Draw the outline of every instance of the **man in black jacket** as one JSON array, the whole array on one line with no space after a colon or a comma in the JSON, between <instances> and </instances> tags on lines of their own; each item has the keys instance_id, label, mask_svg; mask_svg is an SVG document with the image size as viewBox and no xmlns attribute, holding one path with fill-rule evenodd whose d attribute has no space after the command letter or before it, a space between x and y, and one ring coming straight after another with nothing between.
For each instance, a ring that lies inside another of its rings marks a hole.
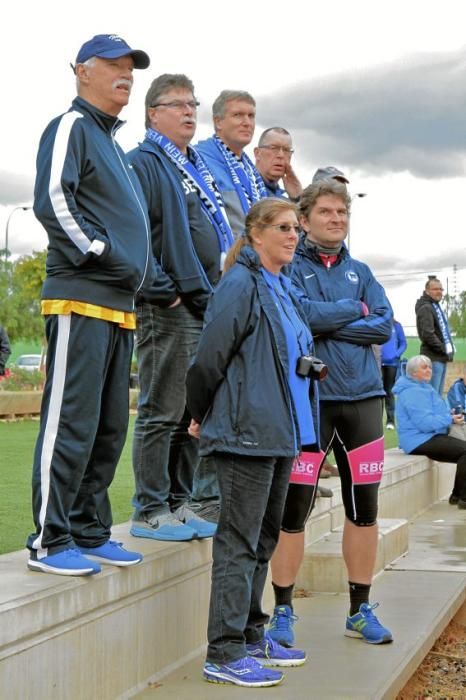
<instances>
[{"instance_id":1,"label":"man in black jacket","mask_svg":"<svg viewBox=\"0 0 466 700\"><path fill-rule=\"evenodd\" d=\"M431 384L442 397L446 374L446 363L453 360L454 348L447 319L440 305L443 295L442 282L434 275L430 275L425 285L424 293L417 301L415 306L417 330L421 342L420 353L430 358L432 363L432 373Z\"/></svg>"},{"instance_id":2,"label":"man in black jacket","mask_svg":"<svg viewBox=\"0 0 466 700\"><path fill-rule=\"evenodd\" d=\"M123 567L141 562L143 555L125 550L120 543L110 540L112 516L108 493L125 441L128 422L129 373L133 344L135 294L153 272L149 250L149 229L144 207L144 198L138 181L115 140L115 131L123 124L117 117L130 98L134 68L148 68L150 58L142 51L134 50L117 35L97 35L80 47L74 68L78 93L69 111L51 121L43 134L38 151L34 212L48 234L47 274L42 291L42 313L46 318L47 370L33 470L33 513L36 531L29 536L27 544L30 551L28 566L33 571L76 576L99 573L100 562Z\"/></svg>"},{"instance_id":3,"label":"man in black jacket","mask_svg":"<svg viewBox=\"0 0 466 700\"><path fill-rule=\"evenodd\" d=\"M146 95L146 132L144 141L128 155L144 191L151 228L153 258L162 268L152 287L144 288L138 298L137 313L138 324L136 342L140 392L133 444L133 465L136 487L133 502L135 509L131 530L133 536L161 540L180 541L213 536L216 525L196 515L190 507L194 475L199 462L197 441L187 433L190 417L186 407L185 377L190 363L196 351L206 306L212 290L220 277L223 258L233 239L221 198L203 161L189 145L195 133L198 107L191 80L183 74L163 74L153 81Z\"/></svg>"}]
</instances>

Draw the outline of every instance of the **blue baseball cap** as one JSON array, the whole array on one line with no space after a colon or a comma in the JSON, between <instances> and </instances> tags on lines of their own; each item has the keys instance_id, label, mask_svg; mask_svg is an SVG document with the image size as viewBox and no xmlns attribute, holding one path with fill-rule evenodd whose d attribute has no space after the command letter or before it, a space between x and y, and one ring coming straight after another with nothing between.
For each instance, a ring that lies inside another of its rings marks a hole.
<instances>
[{"instance_id":1,"label":"blue baseball cap","mask_svg":"<svg viewBox=\"0 0 466 700\"><path fill-rule=\"evenodd\" d=\"M82 64L92 57L96 56L100 58L109 59L130 55L133 59L135 69L146 69L150 63L150 58L143 50L133 50L120 36L113 34L101 34L95 36L90 40L84 43L77 54L76 60L76 64Z\"/></svg>"}]
</instances>

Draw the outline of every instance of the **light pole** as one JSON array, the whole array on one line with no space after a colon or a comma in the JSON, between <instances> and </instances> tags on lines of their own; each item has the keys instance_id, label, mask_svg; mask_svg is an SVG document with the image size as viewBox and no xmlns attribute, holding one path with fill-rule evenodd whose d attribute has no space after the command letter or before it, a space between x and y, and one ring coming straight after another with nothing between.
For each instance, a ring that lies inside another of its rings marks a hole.
<instances>
[{"instance_id":1,"label":"light pole","mask_svg":"<svg viewBox=\"0 0 466 700\"><path fill-rule=\"evenodd\" d=\"M9 253L8 248L9 232L9 228L10 220L15 211L21 210L26 211L32 209L32 207L28 205L21 205L13 208L10 213L7 219L5 233L5 270L7 266L8 257Z\"/></svg>"},{"instance_id":2,"label":"light pole","mask_svg":"<svg viewBox=\"0 0 466 700\"><path fill-rule=\"evenodd\" d=\"M351 196L351 204L355 199L359 198L363 198L367 196L367 193L359 192ZM346 245L349 252L350 250L350 232L351 224L349 223L348 227L348 231L346 241Z\"/></svg>"}]
</instances>

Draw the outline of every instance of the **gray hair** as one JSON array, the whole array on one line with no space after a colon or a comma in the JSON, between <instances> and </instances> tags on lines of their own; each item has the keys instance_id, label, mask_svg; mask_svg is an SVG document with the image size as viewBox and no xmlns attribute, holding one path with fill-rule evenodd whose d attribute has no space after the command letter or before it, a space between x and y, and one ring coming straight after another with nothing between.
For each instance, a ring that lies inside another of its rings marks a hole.
<instances>
[{"instance_id":1,"label":"gray hair","mask_svg":"<svg viewBox=\"0 0 466 700\"><path fill-rule=\"evenodd\" d=\"M289 132L284 128L279 126L275 126L267 129L262 133L259 139L258 143L258 147L261 147L264 143L265 141L267 136L272 132L280 134L287 136L291 136Z\"/></svg>"},{"instance_id":2,"label":"gray hair","mask_svg":"<svg viewBox=\"0 0 466 700\"><path fill-rule=\"evenodd\" d=\"M431 362L430 358L424 355L420 354L413 357L409 359L406 365L406 376L413 377L415 375L422 365L426 365L430 367L432 366L432 362Z\"/></svg>"},{"instance_id":3,"label":"gray hair","mask_svg":"<svg viewBox=\"0 0 466 700\"><path fill-rule=\"evenodd\" d=\"M95 65L96 59L94 55L81 64L89 68L91 68ZM75 70L76 78L76 90L79 95L80 86L80 82L79 78L76 73L76 65L74 69Z\"/></svg>"},{"instance_id":4,"label":"gray hair","mask_svg":"<svg viewBox=\"0 0 466 700\"><path fill-rule=\"evenodd\" d=\"M320 180L306 187L301 194L299 201L299 211L301 216L308 218L318 198L323 195L334 195L340 197L346 206L349 217L351 204L351 198L349 195L345 184L338 181L333 178Z\"/></svg>"},{"instance_id":5,"label":"gray hair","mask_svg":"<svg viewBox=\"0 0 466 700\"><path fill-rule=\"evenodd\" d=\"M256 103L251 94L245 91L233 90L223 90L215 100L212 106L212 114L213 118L224 118L225 114L225 108L227 103L234 100L241 100L250 103L255 107Z\"/></svg>"},{"instance_id":6,"label":"gray hair","mask_svg":"<svg viewBox=\"0 0 466 700\"><path fill-rule=\"evenodd\" d=\"M192 81L184 74L162 74L153 80L147 92L145 99L145 127L147 128L151 127L148 110L155 106L161 96L172 89L185 89L191 91L194 96L194 86Z\"/></svg>"}]
</instances>

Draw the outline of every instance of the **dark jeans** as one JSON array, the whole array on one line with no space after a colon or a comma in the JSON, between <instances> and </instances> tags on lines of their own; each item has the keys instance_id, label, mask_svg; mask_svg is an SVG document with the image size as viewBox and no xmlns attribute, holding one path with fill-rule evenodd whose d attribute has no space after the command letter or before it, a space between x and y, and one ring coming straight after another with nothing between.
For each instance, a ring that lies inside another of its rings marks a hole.
<instances>
[{"instance_id":1,"label":"dark jeans","mask_svg":"<svg viewBox=\"0 0 466 700\"><path fill-rule=\"evenodd\" d=\"M245 644L261 641L268 618L262 610L261 602L269 561L277 544L293 458L255 457L215 452L213 456L216 463L221 502L219 521L213 544L212 584L209 615L207 660L216 663L225 663L247 656Z\"/></svg>"},{"instance_id":2,"label":"dark jeans","mask_svg":"<svg viewBox=\"0 0 466 700\"><path fill-rule=\"evenodd\" d=\"M190 499L193 486L193 476L198 464L198 441L188 435L187 428L191 419L186 407L186 394L185 383L187 370L196 350L203 321L198 318L183 304L170 308L160 308L148 303L143 303L137 306L137 328L136 345L140 390L137 418L135 424L133 444L133 465L136 487L136 492L133 500L137 517L143 514L168 511L169 504L174 507Z\"/></svg>"},{"instance_id":3,"label":"dark jeans","mask_svg":"<svg viewBox=\"0 0 466 700\"><path fill-rule=\"evenodd\" d=\"M398 366L382 365L382 371L383 387L386 393L385 400L385 406L387 421L387 423L395 424L395 400L392 391L396 378L398 370Z\"/></svg>"},{"instance_id":4,"label":"dark jeans","mask_svg":"<svg viewBox=\"0 0 466 700\"><path fill-rule=\"evenodd\" d=\"M452 494L466 501L466 442L447 435L436 435L413 450L412 454L424 455L436 461L457 464L457 469Z\"/></svg>"}]
</instances>

